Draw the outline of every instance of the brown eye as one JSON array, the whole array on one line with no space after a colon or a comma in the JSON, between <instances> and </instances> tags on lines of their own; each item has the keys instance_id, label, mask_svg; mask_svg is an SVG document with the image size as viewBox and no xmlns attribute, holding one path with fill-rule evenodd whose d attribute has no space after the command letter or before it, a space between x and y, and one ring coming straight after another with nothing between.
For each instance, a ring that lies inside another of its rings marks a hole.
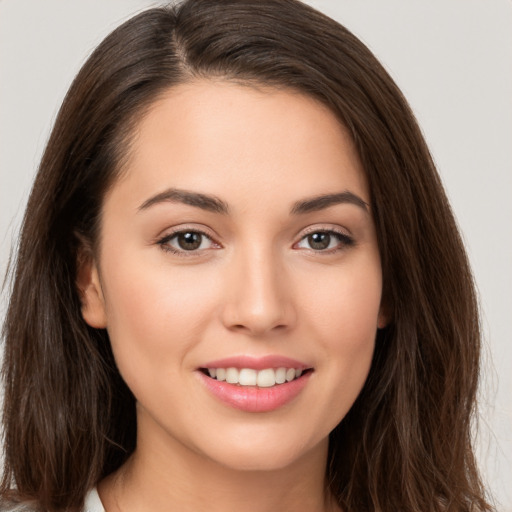
<instances>
[{"instance_id":1,"label":"brown eye","mask_svg":"<svg viewBox=\"0 0 512 512\"><path fill-rule=\"evenodd\" d=\"M173 234L166 236L157 243L164 249L171 252L184 254L188 252L198 252L204 250L218 247L208 235L199 231L183 230L185 231L174 232Z\"/></svg>"},{"instance_id":2,"label":"brown eye","mask_svg":"<svg viewBox=\"0 0 512 512\"><path fill-rule=\"evenodd\" d=\"M307 249L319 252L331 252L342 249L349 246L354 245L354 240L346 234L335 231L327 231L319 231L313 232L303 237L299 242L296 247L302 249Z\"/></svg>"},{"instance_id":3,"label":"brown eye","mask_svg":"<svg viewBox=\"0 0 512 512\"><path fill-rule=\"evenodd\" d=\"M329 233L321 232L311 234L307 237L309 245L312 249L319 250L323 250L328 248L331 242L331 236Z\"/></svg>"},{"instance_id":4,"label":"brown eye","mask_svg":"<svg viewBox=\"0 0 512 512\"><path fill-rule=\"evenodd\" d=\"M176 240L179 247L180 248L187 251L194 250L198 249L201 245L203 236L205 236L200 233L194 232L187 232L176 235Z\"/></svg>"}]
</instances>

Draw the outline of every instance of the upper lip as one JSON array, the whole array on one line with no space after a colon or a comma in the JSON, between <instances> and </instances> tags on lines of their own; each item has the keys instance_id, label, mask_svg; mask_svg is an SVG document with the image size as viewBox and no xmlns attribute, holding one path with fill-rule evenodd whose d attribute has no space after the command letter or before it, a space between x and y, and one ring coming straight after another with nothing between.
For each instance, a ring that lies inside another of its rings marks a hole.
<instances>
[{"instance_id":1,"label":"upper lip","mask_svg":"<svg viewBox=\"0 0 512 512\"><path fill-rule=\"evenodd\" d=\"M261 357L256 357L244 355L238 355L207 362L199 368L248 368L256 370L261 370L271 368L278 368L282 367L299 369L304 370L312 367L311 366L302 362L285 356L277 355L269 355Z\"/></svg>"}]
</instances>

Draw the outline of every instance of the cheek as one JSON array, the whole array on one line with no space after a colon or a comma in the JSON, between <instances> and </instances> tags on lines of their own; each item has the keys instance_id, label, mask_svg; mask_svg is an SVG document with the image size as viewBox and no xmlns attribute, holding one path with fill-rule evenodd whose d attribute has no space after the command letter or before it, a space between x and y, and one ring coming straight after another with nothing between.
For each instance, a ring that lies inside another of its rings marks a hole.
<instances>
[{"instance_id":1,"label":"cheek","mask_svg":"<svg viewBox=\"0 0 512 512\"><path fill-rule=\"evenodd\" d=\"M382 286L382 278L378 254L370 254L365 258L360 258L352 262L347 262L346 268L335 269L327 275L314 286L309 287L312 292L308 294L307 301L303 308L319 328L323 329L336 346L350 346L357 351L359 344L364 349L367 340L373 341L376 332L380 309ZM335 342L340 339L340 343Z\"/></svg>"},{"instance_id":2,"label":"cheek","mask_svg":"<svg viewBox=\"0 0 512 512\"><path fill-rule=\"evenodd\" d=\"M350 271L337 273L333 272L327 286L317 288L308 305L303 308L308 314L311 336L318 341L323 355L321 359L323 363L318 374L325 374L324 410L331 410L333 414L328 421L333 428L348 411L357 397L367 378L373 356L381 298L381 284L382 280L379 260L375 257L351 268Z\"/></svg>"},{"instance_id":3,"label":"cheek","mask_svg":"<svg viewBox=\"0 0 512 512\"><path fill-rule=\"evenodd\" d=\"M204 325L209 319L217 301L210 287L204 285L204 280L199 273L176 272L163 265L142 264L140 260L132 261L126 257L106 262L104 272L108 277L104 292L107 309L107 328L118 367L127 381L133 378L141 381L150 374L158 374L154 370L158 368L165 368L167 372L181 364L189 351L200 339L200 333L204 331ZM117 265L116 261L123 261Z\"/></svg>"}]
</instances>

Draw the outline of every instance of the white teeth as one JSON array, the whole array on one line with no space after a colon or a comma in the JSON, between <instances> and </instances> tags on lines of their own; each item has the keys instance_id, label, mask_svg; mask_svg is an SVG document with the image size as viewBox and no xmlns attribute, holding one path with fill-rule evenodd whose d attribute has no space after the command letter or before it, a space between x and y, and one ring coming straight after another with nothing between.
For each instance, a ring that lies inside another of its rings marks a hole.
<instances>
[{"instance_id":1,"label":"white teeth","mask_svg":"<svg viewBox=\"0 0 512 512\"><path fill-rule=\"evenodd\" d=\"M257 370L244 368L240 370L239 375L239 384L243 386L253 386L257 384L257 380L258 374Z\"/></svg>"},{"instance_id":2,"label":"white teeth","mask_svg":"<svg viewBox=\"0 0 512 512\"><path fill-rule=\"evenodd\" d=\"M286 382L290 382L295 379L300 377L304 373L302 369L280 367L276 369L270 368L258 371L250 368L242 368L240 369L233 367L227 368L207 368L209 376L219 381L225 381L231 384L237 384L245 386L271 387L277 384L282 384Z\"/></svg>"},{"instance_id":3,"label":"white teeth","mask_svg":"<svg viewBox=\"0 0 512 512\"><path fill-rule=\"evenodd\" d=\"M276 373L275 378L276 384L281 384L285 382L286 382L286 368L280 367L282 368L278 368L275 373Z\"/></svg>"},{"instance_id":4,"label":"white teeth","mask_svg":"<svg viewBox=\"0 0 512 512\"><path fill-rule=\"evenodd\" d=\"M236 368L227 368L226 371L226 382L233 384L234 384L238 383L239 373L238 369Z\"/></svg>"},{"instance_id":5,"label":"white teeth","mask_svg":"<svg viewBox=\"0 0 512 512\"><path fill-rule=\"evenodd\" d=\"M290 382L291 381L295 378L295 369L291 368L288 368L286 372L286 381Z\"/></svg>"},{"instance_id":6,"label":"white teeth","mask_svg":"<svg viewBox=\"0 0 512 512\"><path fill-rule=\"evenodd\" d=\"M275 385L275 371L272 369L265 369L258 372L257 381L258 388L259 387L271 387Z\"/></svg>"}]
</instances>

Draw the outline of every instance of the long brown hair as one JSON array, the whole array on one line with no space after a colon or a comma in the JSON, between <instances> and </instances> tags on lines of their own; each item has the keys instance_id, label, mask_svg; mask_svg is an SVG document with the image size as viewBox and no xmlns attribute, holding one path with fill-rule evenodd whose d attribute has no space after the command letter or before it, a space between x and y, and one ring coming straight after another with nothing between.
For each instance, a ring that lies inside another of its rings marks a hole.
<instances>
[{"instance_id":1,"label":"long brown hair","mask_svg":"<svg viewBox=\"0 0 512 512\"><path fill-rule=\"evenodd\" d=\"M87 490L122 464L136 448L135 401L116 369L106 331L89 328L82 318L75 270L84 243L96 247L103 195L115 180L129 151L131 132L147 107L166 89L194 79L212 77L297 90L327 105L350 131L367 174L383 269L384 303L392 318L389 326L378 331L374 358L367 382L352 409L330 435L327 485L345 511L489 511L473 457L471 430L479 370L479 318L471 273L450 207L417 123L399 89L369 50L343 26L296 0L189 0L177 6L152 9L139 14L119 27L102 42L79 72L64 101L39 168L23 222L10 302L3 333L5 341L4 466L1 494L21 500L35 500L45 511L79 511Z\"/></svg>"}]
</instances>

